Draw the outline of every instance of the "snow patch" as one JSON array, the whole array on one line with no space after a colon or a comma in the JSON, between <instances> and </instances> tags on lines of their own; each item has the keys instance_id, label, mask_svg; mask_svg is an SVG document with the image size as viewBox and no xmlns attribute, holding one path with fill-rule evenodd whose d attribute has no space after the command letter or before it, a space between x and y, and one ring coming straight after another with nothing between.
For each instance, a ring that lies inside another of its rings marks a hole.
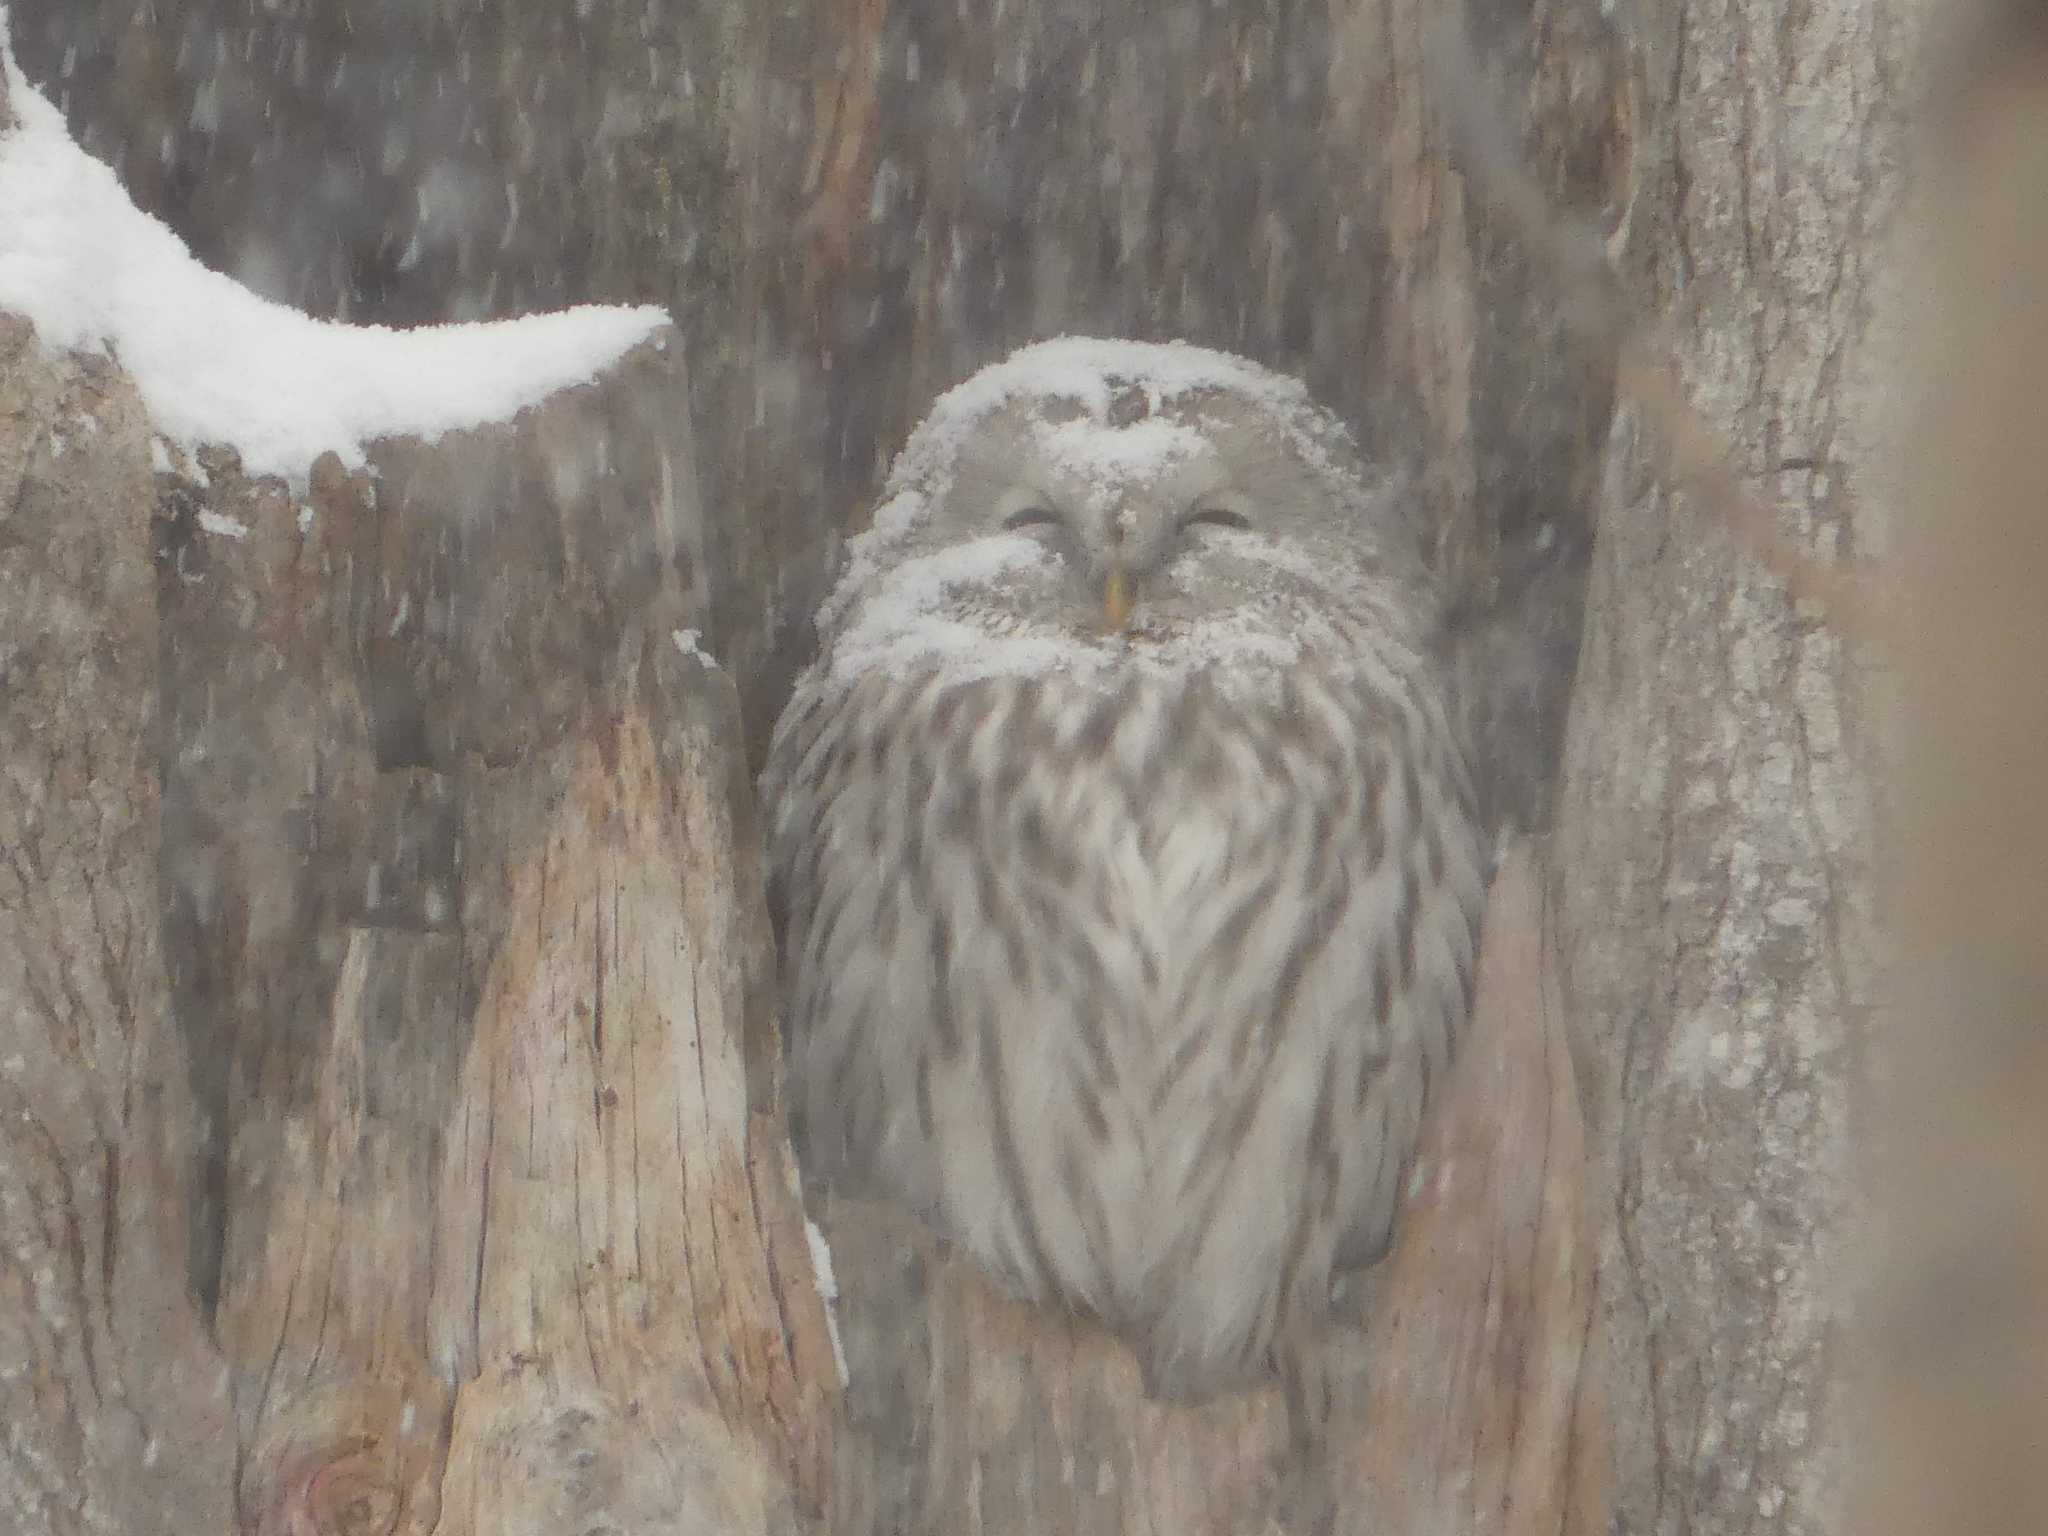
<instances>
[{"instance_id":1,"label":"snow patch","mask_svg":"<svg viewBox=\"0 0 2048 1536\"><path fill-rule=\"evenodd\" d=\"M838 1294L832 1259L826 1237L814 1222L806 1217L805 1226L813 1266L815 1286L823 1303L834 1360L842 1388L850 1383L850 1376L836 1322L835 1305Z\"/></svg>"},{"instance_id":2,"label":"snow patch","mask_svg":"<svg viewBox=\"0 0 2048 1536\"><path fill-rule=\"evenodd\" d=\"M1165 403L1205 390L1229 390L1253 395L1279 411L1308 405L1305 385L1235 356L1177 341L1157 344L1111 339L1064 336L1023 348L941 396L931 412L931 422L976 420L1020 395L1068 397L1094 413L1108 410L1114 379L1143 389L1153 414Z\"/></svg>"},{"instance_id":3,"label":"snow patch","mask_svg":"<svg viewBox=\"0 0 2048 1536\"><path fill-rule=\"evenodd\" d=\"M1247 396L1273 410L1310 463L1328 464L1324 443L1334 424L1312 403L1304 384L1242 358L1178 341L1159 344L1125 340L1066 336L1027 346L977 373L938 398L923 424L913 433L891 475L891 487L905 487L945 473L955 461L961 444L985 418L1021 396L1070 400L1096 421L1072 424L1098 436L1116 394L1123 389L1141 390L1147 402L1146 418L1156 417L1166 405L1206 391L1227 391ZM1158 451L1166 440L1140 430L1127 439L1133 451ZM1126 435L1147 424L1142 420L1123 430ZM913 509L898 507L899 518ZM884 528L878 512L875 530Z\"/></svg>"},{"instance_id":4,"label":"snow patch","mask_svg":"<svg viewBox=\"0 0 2048 1536\"><path fill-rule=\"evenodd\" d=\"M430 441L449 431L502 421L559 390L591 379L670 322L661 308L585 307L512 321L399 330L322 321L260 298L194 259L170 228L134 207L111 170L72 144L57 110L29 84L16 64L0 10L0 55L18 125L0 141L0 307L25 314L50 352L102 348L134 378L157 430L179 448L213 441L234 447L250 475L278 475L302 492L313 460L331 448L351 468L362 465L366 441L407 434Z\"/></svg>"},{"instance_id":5,"label":"snow patch","mask_svg":"<svg viewBox=\"0 0 2048 1536\"><path fill-rule=\"evenodd\" d=\"M884 574L868 556L872 549L857 553L838 590L849 600L858 593L865 597L860 616L842 635L835 650L835 668L843 677L866 667L874 653L895 654L898 661L911 661L924 652L947 655L956 649L954 638L978 642L979 630L932 617L949 593L957 589L984 585L1056 558L1024 534L996 535L904 561Z\"/></svg>"},{"instance_id":6,"label":"snow patch","mask_svg":"<svg viewBox=\"0 0 2048 1536\"><path fill-rule=\"evenodd\" d=\"M1205 439L1191 428L1156 416L1116 430L1106 430L1090 418L1051 424L1040 424L1037 436L1050 461L1090 486L1097 500L1108 497L1120 485L1136 479L1158 476L1202 453Z\"/></svg>"},{"instance_id":7,"label":"snow patch","mask_svg":"<svg viewBox=\"0 0 2048 1536\"><path fill-rule=\"evenodd\" d=\"M814 1269L815 1284L821 1297L828 1302L836 1300L838 1295L832 1258L826 1238L814 1221L806 1217L806 1232Z\"/></svg>"},{"instance_id":8,"label":"snow patch","mask_svg":"<svg viewBox=\"0 0 2048 1536\"><path fill-rule=\"evenodd\" d=\"M250 531L247 525L235 518L209 510L203 510L198 513L197 521L201 529L208 533L238 540L245 539Z\"/></svg>"},{"instance_id":9,"label":"snow patch","mask_svg":"<svg viewBox=\"0 0 2048 1536\"><path fill-rule=\"evenodd\" d=\"M701 632L694 628L672 630L671 638L679 653L698 661L708 668L715 669L719 666L716 658L701 648Z\"/></svg>"}]
</instances>

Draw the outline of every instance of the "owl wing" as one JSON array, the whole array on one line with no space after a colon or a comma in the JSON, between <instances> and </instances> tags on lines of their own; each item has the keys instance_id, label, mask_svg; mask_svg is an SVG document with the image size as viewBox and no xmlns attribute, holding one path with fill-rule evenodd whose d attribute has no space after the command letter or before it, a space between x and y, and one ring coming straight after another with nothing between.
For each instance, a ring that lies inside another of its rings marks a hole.
<instances>
[{"instance_id":1,"label":"owl wing","mask_svg":"<svg viewBox=\"0 0 2048 1536\"><path fill-rule=\"evenodd\" d=\"M1360 1138L1366 1150L1384 1162L1371 1178L1351 1182L1357 1192L1341 1230L1333 1261L1338 1271L1367 1267L1384 1257L1392 1242L1395 1214L1413 1173L1427 1113L1443 1083L1469 1018L1489 862L1475 809L1475 797L1452 737L1443 730L1436 750L1403 747L1401 784L1387 802L1388 857L1398 859L1398 888L1362 976L1359 1007L1369 1013L1389 1047L1371 1082L1361 1081L1358 1091Z\"/></svg>"}]
</instances>

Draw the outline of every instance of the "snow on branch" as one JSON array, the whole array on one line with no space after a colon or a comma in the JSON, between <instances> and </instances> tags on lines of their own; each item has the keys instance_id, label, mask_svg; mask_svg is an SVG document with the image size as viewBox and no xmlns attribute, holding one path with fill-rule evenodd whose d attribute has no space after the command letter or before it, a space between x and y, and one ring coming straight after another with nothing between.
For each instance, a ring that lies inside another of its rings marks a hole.
<instances>
[{"instance_id":1,"label":"snow on branch","mask_svg":"<svg viewBox=\"0 0 2048 1536\"><path fill-rule=\"evenodd\" d=\"M57 109L25 80L14 58L0 9L0 62L15 123L0 133L0 307L27 316L48 351L102 349L135 378L157 431L188 450L208 441L234 447L250 475L280 475L302 490L312 461L332 449L349 468L363 464L366 441L403 434L431 441L446 432L504 420L561 389L592 379L670 322L661 308L585 306L508 321L397 329L326 322L266 300L198 262L170 228L133 205L111 169L73 144Z\"/></svg>"}]
</instances>

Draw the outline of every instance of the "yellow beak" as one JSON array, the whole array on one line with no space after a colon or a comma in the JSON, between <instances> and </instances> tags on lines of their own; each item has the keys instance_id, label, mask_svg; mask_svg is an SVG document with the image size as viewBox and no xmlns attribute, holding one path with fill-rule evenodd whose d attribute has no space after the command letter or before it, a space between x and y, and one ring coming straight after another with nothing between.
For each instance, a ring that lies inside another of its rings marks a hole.
<instances>
[{"instance_id":1,"label":"yellow beak","mask_svg":"<svg viewBox=\"0 0 2048 1536\"><path fill-rule=\"evenodd\" d=\"M1104 611L1108 627L1119 632L1127 626L1134 604L1130 580L1125 570L1120 567L1112 567L1106 579L1104 598Z\"/></svg>"}]
</instances>

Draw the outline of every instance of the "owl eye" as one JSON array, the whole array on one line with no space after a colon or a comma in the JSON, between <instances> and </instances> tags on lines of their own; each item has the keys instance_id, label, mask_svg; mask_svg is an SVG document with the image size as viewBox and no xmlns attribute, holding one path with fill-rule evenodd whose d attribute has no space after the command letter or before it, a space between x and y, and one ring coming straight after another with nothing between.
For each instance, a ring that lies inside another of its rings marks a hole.
<instances>
[{"instance_id":1,"label":"owl eye","mask_svg":"<svg viewBox=\"0 0 2048 1536\"><path fill-rule=\"evenodd\" d=\"M1194 526L1204 525L1243 530L1251 528L1250 520L1240 513L1221 507L1200 507L1184 515L1180 520L1180 525L1183 529Z\"/></svg>"},{"instance_id":2,"label":"owl eye","mask_svg":"<svg viewBox=\"0 0 2048 1536\"><path fill-rule=\"evenodd\" d=\"M1058 524L1060 519L1052 509L1041 505L1031 505L1014 511L1004 518L1002 526L1007 530L1017 530L1033 526Z\"/></svg>"}]
</instances>

